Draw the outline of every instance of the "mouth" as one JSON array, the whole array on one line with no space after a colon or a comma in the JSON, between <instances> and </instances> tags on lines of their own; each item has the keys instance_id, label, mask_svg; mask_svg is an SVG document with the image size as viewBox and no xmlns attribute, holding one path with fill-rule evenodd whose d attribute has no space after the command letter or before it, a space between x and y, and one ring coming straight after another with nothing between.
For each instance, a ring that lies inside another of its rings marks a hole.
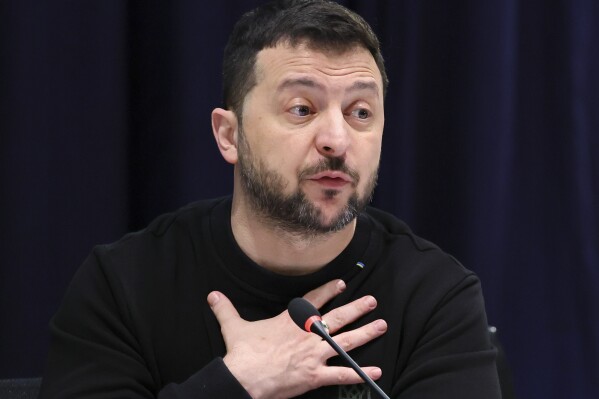
<instances>
[{"instance_id":1,"label":"mouth","mask_svg":"<svg viewBox=\"0 0 599 399\"><path fill-rule=\"evenodd\" d=\"M348 175L342 172L338 171L325 171L313 175L307 176L305 180L311 181L327 188L339 188L343 187L347 185L353 185L354 183L353 179Z\"/></svg>"}]
</instances>

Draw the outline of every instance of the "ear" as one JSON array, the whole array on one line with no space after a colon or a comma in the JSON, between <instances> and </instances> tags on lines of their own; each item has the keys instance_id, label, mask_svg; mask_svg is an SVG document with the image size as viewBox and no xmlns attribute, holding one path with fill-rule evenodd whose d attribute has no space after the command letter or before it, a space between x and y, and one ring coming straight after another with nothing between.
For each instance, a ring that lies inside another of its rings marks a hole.
<instances>
[{"instance_id":1,"label":"ear","mask_svg":"<svg viewBox=\"0 0 599 399\"><path fill-rule=\"evenodd\" d=\"M211 117L213 133L222 156L229 163L236 164L238 159L237 144L238 123L237 118L233 111L227 110L221 108L217 108L212 111Z\"/></svg>"}]
</instances>

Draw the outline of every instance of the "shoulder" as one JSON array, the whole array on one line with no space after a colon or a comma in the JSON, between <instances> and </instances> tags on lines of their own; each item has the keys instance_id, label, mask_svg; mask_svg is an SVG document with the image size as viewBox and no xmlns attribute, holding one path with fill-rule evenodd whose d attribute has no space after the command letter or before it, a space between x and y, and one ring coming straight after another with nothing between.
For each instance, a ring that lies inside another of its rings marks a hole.
<instances>
[{"instance_id":1,"label":"shoulder","mask_svg":"<svg viewBox=\"0 0 599 399\"><path fill-rule=\"evenodd\" d=\"M208 224L213 208L225 201L225 198L194 202L176 211L164 214L158 217L142 230L130 233L113 243L96 246L93 250L91 256L109 280L114 279L131 281L138 279L139 275L165 277L193 267L197 262L198 245L202 239L207 239L206 234L202 234Z\"/></svg>"},{"instance_id":2,"label":"shoulder","mask_svg":"<svg viewBox=\"0 0 599 399\"><path fill-rule=\"evenodd\" d=\"M389 311L388 320L399 317L404 325L410 325L408 340L412 340L412 345L416 345L421 336L434 330L434 334L442 334L443 329L450 329L469 320L476 324L482 333L486 333L486 319L480 279L454 257L435 244L414 234L407 224L390 214L374 208L368 208L366 214L372 219L374 235L379 237L379 261L373 273L376 273L377 292L383 293Z\"/></svg>"},{"instance_id":3,"label":"shoulder","mask_svg":"<svg viewBox=\"0 0 599 399\"><path fill-rule=\"evenodd\" d=\"M137 247L145 249L159 249L163 246L193 235L195 230L210 217L211 212L214 207L226 200L226 198L219 198L217 199L204 200L191 203L173 212L166 213L157 217L145 228L141 230L127 234L117 241L109 244L100 245L95 248L94 252L104 255L115 255L124 250L128 252Z\"/></svg>"},{"instance_id":4,"label":"shoulder","mask_svg":"<svg viewBox=\"0 0 599 399\"><path fill-rule=\"evenodd\" d=\"M178 296L193 293L198 289L197 283L202 280L202 262L211 264L209 247L203 243L211 239L202 234L203 226L208 224L212 210L227 199L216 199L192 203L176 211L159 216L144 229L126 235L116 242L95 247L76 273L70 285L70 303L81 302L98 302L101 297L101 303L116 303L116 308L121 309L128 319L143 317L151 319L152 309L164 309L163 303L174 302Z\"/></svg>"},{"instance_id":5,"label":"shoulder","mask_svg":"<svg viewBox=\"0 0 599 399\"><path fill-rule=\"evenodd\" d=\"M395 276L398 281L394 282L411 291L417 287L421 291L438 295L449 290L458 285L471 283L478 284L478 279L474 273L465 267L452 255L448 253L432 242L415 234L406 223L389 213L373 207L367 207L364 214L370 219L373 227L373 236L378 242L381 266L386 276Z\"/></svg>"},{"instance_id":6,"label":"shoulder","mask_svg":"<svg viewBox=\"0 0 599 399\"><path fill-rule=\"evenodd\" d=\"M406 253L424 254L429 252L431 256L437 256L458 266L464 268L454 257L445 252L437 245L415 234L407 224L393 215L382 210L372 207L367 207L365 213L372 223L374 232L379 235L379 239L383 240L391 247L399 247Z\"/></svg>"},{"instance_id":7,"label":"shoulder","mask_svg":"<svg viewBox=\"0 0 599 399\"><path fill-rule=\"evenodd\" d=\"M366 214L373 223L375 229L379 231L386 239L403 239L407 241L413 249L420 252L431 251L441 251L441 249L435 244L415 234L408 225L404 221L389 213L380 209L372 207L367 207L365 211Z\"/></svg>"}]
</instances>

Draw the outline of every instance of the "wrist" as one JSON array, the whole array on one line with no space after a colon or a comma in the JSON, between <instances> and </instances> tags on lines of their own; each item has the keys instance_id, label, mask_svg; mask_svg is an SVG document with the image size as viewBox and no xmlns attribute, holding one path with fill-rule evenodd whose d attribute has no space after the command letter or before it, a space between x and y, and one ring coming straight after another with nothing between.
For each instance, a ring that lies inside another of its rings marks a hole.
<instances>
[{"instance_id":1,"label":"wrist","mask_svg":"<svg viewBox=\"0 0 599 399\"><path fill-rule=\"evenodd\" d=\"M259 375L255 366L241 360L236 359L229 355L225 355L223 358L223 362L233 376L246 391L252 399L274 399L274 396L269 394L266 388L269 385L265 379Z\"/></svg>"}]
</instances>

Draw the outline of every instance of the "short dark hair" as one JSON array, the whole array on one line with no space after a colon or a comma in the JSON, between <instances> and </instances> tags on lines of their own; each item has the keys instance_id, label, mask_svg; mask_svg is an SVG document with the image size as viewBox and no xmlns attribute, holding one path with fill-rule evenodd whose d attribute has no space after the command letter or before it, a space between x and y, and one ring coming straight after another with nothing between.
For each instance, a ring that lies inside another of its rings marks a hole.
<instances>
[{"instance_id":1,"label":"short dark hair","mask_svg":"<svg viewBox=\"0 0 599 399\"><path fill-rule=\"evenodd\" d=\"M224 51L223 68L223 99L225 107L234 111L240 119L245 95L256 85L255 65L258 52L266 48L271 48L286 40L292 47L305 42L312 49L341 53L352 49L357 46L362 46L372 54L382 76L384 94L386 90L388 82L378 38L366 21L356 13L333 1L321 0L279 0L261 6L243 15L234 27Z\"/></svg>"}]
</instances>

